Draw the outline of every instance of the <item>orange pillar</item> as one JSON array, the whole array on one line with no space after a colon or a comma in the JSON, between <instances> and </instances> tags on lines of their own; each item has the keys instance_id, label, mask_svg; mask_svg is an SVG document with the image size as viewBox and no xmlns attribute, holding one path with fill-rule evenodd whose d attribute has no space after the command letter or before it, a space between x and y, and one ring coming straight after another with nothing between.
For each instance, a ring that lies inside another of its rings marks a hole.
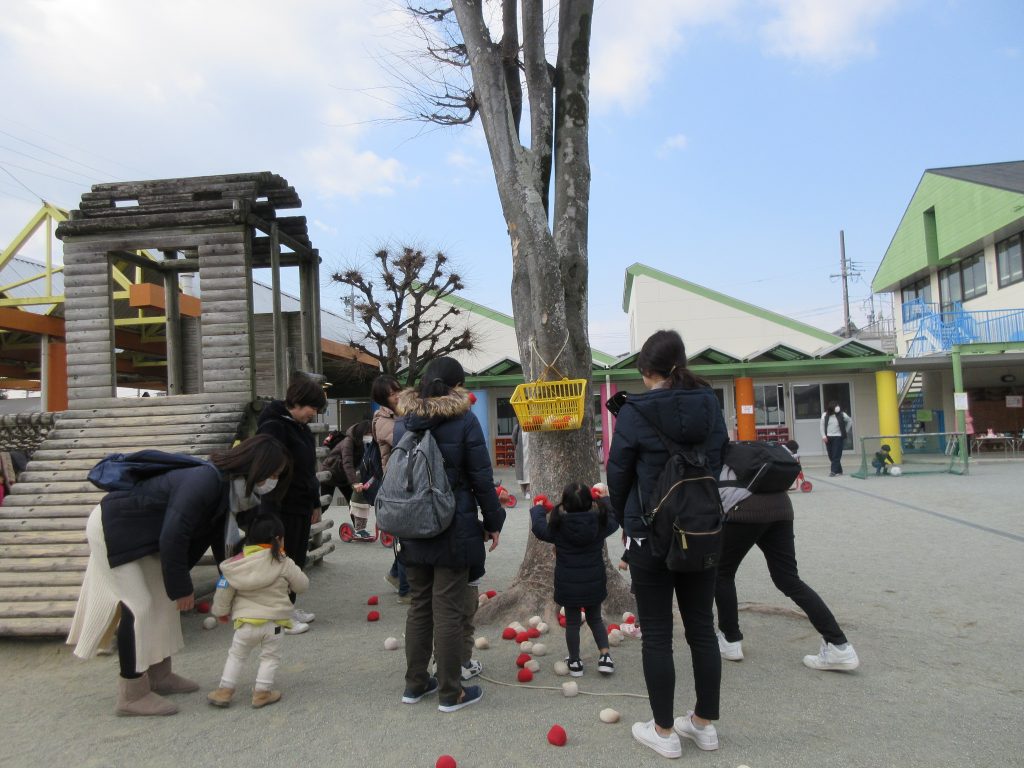
<instances>
[{"instance_id":1,"label":"orange pillar","mask_svg":"<svg viewBox=\"0 0 1024 768\"><path fill-rule=\"evenodd\" d=\"M68 410L68 384L66 344L62 341L50 341L46 343L48 347L46 378L45 409L51 412Z\"/></svg>"},{"instance_id":2,"label":"orange pillar","mask_svg":"<svg viewBox=\"0 0 1024 768\"><path fill-rule=\"evenodd\" d=\"M734 380L735 390L737 418L737 439L741 441L748 440L756 440L756 422L754 410L754 396L753 379L748 377L741 377Z\"/></svg>"}]
</instances>

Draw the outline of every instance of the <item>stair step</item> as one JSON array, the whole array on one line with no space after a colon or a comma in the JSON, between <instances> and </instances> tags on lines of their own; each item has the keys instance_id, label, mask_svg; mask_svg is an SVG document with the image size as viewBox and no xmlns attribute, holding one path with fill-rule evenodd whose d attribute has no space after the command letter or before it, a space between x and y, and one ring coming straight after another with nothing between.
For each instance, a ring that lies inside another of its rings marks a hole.
<instances>
[{"instance_id":1,"label":"stair step","mask_svg":"<svg viewBox=\"0 0 1024 768\"><path fill-rule=\"evenodd\" d=\"M45 559L49 558L68 557L87 559L89 552L88 543L23 544L8 544L0 543L0 560L7 560L13 569L15 563L10 562L19 559Z\"/></svg>"},{"instance_id":2,"label":"stair step","mask_svg":"<svg viewBox=\"0 0 1024 768\"><path fill-rule=\"evenodd\" d=\"M18 531L14 532L0 531L0 546L63 544L87 544L85 530L82 528L78 530Z\"/></svg>"},{"instance_id":3,"label":"stair step","mask_svg":"<svg viewBox=\"0 0 1024 768\"><path fill-rule=\"evenodd\" d=\"M78 601L81 585L50 586L30 585L5 586L0 583L0 603L17 603L47 601Z\"/></svg>"},{"instance_id":4,"label":"stair step","mask_svg":"<svg viewBox=\"0 0 1024 768\"><path fill-rule=\"evenodd\" d=\"M71 626L71 617L53 618L13 618L0 618L0 637L40 637L44 636L59 637L67 636Z\"/></svg>"},{"instance_id":5,"label":"stair step","mask_svg":"<svg viewBox=\"0 0 1024 768\"><path fill-rule=\"evenodd\" d=\"M38 601L0 602L0 619L11 618L46 618L73 617L77 602L77 598L70 600Z\"/></svg>"},{"instance_id":6,"label":"stair step","mask_svg":"<svg viewBox=\"0 0 1024 768\"><path fill-rule=\"evenodd\" d=\"M38 556L27 558L11 558L0 564L0 571L7 572L35 572L68 571L84 572L88 562L88 556Z\"/></svg>"},{"instance_id":7,"label":"stair step","mask_svg":"<svg viewBox=\"0 0 1024 768\"><path fill-rule=\"evenodd\" d=\"M0 587L10 587L63 586L80 587L84 576L84 572L63 571L56 571L47 573L33 572L13 572L0 570Z\"/></svg>"},{"instance_id":8,"label":"stair step","mask_svg":"<svg viewBox=\"0 0 1024 768\"><path fill-rule=\"evenodd\" d=\"M66 504L66 499L55 498L46 500L55 502L51 504L38 504L36 498L9 496L5 498L4 506L0 507L0 520L14 520L24 518L80 518L84 528L85 520L102 498L103 493L98 491L89 503Z\"/></svg>"},{"instance_id":9,"label":"stair step","mask_svg":"<svg viewBox=\"0 0 1024 768\"><path fill-rule=\"evenodd\" d=\"M0 518L0 535L4 532L40 532L49 535L58 531L85 531L86 518L82 517L74 518L47 518L24 518L8 519Z\"/></svg>"}]
</instances>

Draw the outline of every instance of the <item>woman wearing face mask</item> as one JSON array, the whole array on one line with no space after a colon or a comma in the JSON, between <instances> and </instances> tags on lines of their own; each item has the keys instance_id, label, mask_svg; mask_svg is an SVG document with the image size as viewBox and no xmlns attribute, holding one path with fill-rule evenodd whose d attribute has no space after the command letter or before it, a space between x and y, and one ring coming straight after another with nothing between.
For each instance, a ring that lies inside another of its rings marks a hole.
<instances>
[{"instance_id":1,"label":"woman wearing face mask","mask_svg":"<svg viewBox=\"0 0 1024 768\"><path fill-rule=\"evenodd\" d=\"M91 514L86 527L90 556L68 642L76 645L74 654L88 659L107 643L116 625L120 673L117 715L169 715L177 712L177 707L161 695L197 691L198 684L172 673L170 657L183 646L179 612L193 609L195 597L190 571L209 547L219 561L224 558L226 539L235 515L260 504L255 494L286 491L291 464L283 445L269 436L256 436L230 450L212 455L210 463L169 471L137 483L131 490L109 492Z\"/></svg>"},{"instance_id":2,"label":"woman wearing face mask","mask_svg":"<svg viewBox=\"0 0 1024 768\"><path fill-rule=\"evenodd\" d=\"M308 424L326 407L327 401L321 385L306 375L296 374L290 383L284 401L274 400L260 413L257 433L270 435L280 441L285 447L292 461L293 471L292 480L287 492L278 498L265 498L260 509L260 514L276 514L284 525L285 552L300 568L304 568L307 558L311 526L320 520L320 484L317 477L316 443ZM309 623L315 619L314 613L295 609L292 618L292 627L285 631L289 634L300 634L309 630ZM295 593L289 596L294 606Z\"/></svg>"},{"instance_id":3,"label":"woman wearing face mask","mask_svg":"<svg viewBox=\"0 0 1024 768\"><path fill-rule=\"evenodd\" d=\"M852 421L851 417L843 411L837 401L830 401L822 415L820 425L822 439L826 446L827 454L831 462L830 477L844 474L841 461L846 435Z\"/></svg>"}]
</instances>

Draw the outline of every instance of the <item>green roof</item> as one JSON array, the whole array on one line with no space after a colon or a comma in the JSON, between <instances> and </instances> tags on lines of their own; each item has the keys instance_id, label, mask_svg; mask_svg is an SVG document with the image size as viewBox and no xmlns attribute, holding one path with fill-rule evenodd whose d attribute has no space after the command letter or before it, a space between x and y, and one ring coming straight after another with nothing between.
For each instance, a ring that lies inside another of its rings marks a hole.
<instances>
[{"instance_id":1,"label":"green roof","mask_svg":"<svg viewBox=\"0 0 1024 768\"><path fill-rule=\"evenodd\" d=\"M893 292L908 280L928 273L929 269L982 249L988 237L1024 224L1024 196L1021 185L1024 180L1024 162L1017 162L925 170L871 283L874 292Z\"/></svg>"},{"instance_id":2,"label":"green roof","mask_svg":"<svg viewBox=\"0 0 1024 768\"><path fill-rule=\"evenodd\" d=\"M745 313L752 316L830 343L841 341L840 337L816 327L808 325L779 314L663 272L639 263L635 263L626 269L626 277L622 305L623 311L628 312L629 301L635 276L646 276Z\"/></svg>"}]
</instances>

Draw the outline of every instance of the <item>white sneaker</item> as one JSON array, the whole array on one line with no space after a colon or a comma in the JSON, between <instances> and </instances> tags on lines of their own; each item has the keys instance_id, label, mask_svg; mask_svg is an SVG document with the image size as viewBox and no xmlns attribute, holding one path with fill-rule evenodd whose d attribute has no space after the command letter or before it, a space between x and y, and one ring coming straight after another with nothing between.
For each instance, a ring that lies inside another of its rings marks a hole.
<instances>
[{"instance_id":1,"label":"white sneaker","mask_svg":"<svg viewBox=\"0 0 1024 768\"><path fill-rule=\"evenodd\" d=\"M666 737L661 736L656 730L653 719L646 722L636 722L632 727L632 735L639 742L647 746L662 756L669 758L681 758L682 751L679 739L675 732Z\"/></svg>"},{"instance_id":2,"label":"white sneaker","mask_svg":"<svg viewBox=\"0 0 1024 768\"><path fill-rule=\"evenodd\" d=\"M479 660L471 659L461 666L461 678L463 681L467 681L482 673L482 664Z\"/></svg>"},{"instance_id":3,"label":"white sneaker","mask_svg":"<svg viewBox=\"0 0 1024 768\"><path fill-rule=\"evenodd\" d=\"M283 629L285 633L291 635L303 634L309 630L309 625L310 624L292 619L292 627Z\"/></svg>"},{"instance_id":4,"label":"white sneaker","mask_svg":"<svg viewBox=\"0 0 1024 768\"><path fill-rule=\"evenodd\" d=\"M847 643L845 648L841 649L823 640L818 654L804 656L803 663L810 668L820 670L851 671L857 669L859 665L859 659L852 645Z\"/></svg>"},{"instance_id":5,"label":"white sneaker","mask_svg":"<svg viewBox=\"0 0 1024 768\"><path fill-rule=\"evenodd\" d=\"M691 739L701 749L707 751L717 750L720 746L716 728L713 724L709 724L703 728L698 728L692 721L693 711L688 711L685 717L676 718L673 727L675 732L681 736Z\"/></svg>"},{"instance_id":6,"label":"white sneaker","mask_svg":"<svg viewBox=\"0 0 1024 768\"><path fill-rule=\"evenodd\" d=\"M316 617L314 613L295 608L293 609L292 620L307 624L313 622Z\"/></svg>"},{"instance_id":7,"label":"white sneaker","mask_svg":"<svg viewBox=\"0 0 1024 768\"><path fill-rule=\"evenodd\" d=\"M744 657L742 649L742 641L729 642L721 631L716 632L721 658L732 661L742 661Z\"/></svg>"}]
</instances>

